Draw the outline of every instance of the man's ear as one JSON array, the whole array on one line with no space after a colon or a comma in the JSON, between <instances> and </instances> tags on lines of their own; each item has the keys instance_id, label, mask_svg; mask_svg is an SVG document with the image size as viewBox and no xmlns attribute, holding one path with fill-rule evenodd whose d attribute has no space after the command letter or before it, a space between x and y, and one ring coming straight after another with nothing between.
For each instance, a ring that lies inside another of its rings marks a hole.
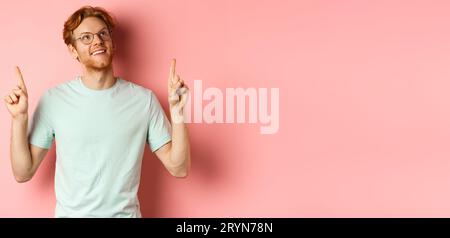
<instances>
[{"instance_id":1,"label":"man's ear","mask_svg":"<svg viewBox=\"0 0 450 238\"><path fill-rule=\"evenodd\" d=\"M72 56L75 59L79 61L80 61L79 58L78 53L75 47L71 44L67 45L68 47L69 52Z\"/></svg>"}]
</instances>

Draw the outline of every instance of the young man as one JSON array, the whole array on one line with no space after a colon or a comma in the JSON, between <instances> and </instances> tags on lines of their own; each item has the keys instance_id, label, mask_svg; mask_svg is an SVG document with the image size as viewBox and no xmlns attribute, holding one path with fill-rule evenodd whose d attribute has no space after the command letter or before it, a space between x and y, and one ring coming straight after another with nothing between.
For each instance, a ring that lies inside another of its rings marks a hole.
<instances>
[{"instance_id":1,"label":"young man","mask_svg":"<svg viewBox=\"0 0 450 238\"><path fill-rule=\"evenodd\" d=\"M137 196L140 178L141 165L145 144L149 144L151 149L171 174L176 177L186 177L190 166L190 152L187 128L182 119L184 107L186 103L188 90L183 81L175 72L175 59L171 64L168 83L170 114L173 123L172 127L153 92L140 86L114 76L112 62L115 48L111 35L114 25L112 17L102 8L88 6L78 10L69 17L64 26L63 37L73 58L79 61L82 67L82 74L74 79L47 90L41 98L29 125L28 114L27 89L19 68L16 68L18 84L4 99L8 110L12 116L11 143L11 162L14 175L18 182L26 182L32 178L55 139L57 154L55 178L55 190L57 202L55 212L55 217L141 217L139 202Z\"/></svg>"}]
</instances>

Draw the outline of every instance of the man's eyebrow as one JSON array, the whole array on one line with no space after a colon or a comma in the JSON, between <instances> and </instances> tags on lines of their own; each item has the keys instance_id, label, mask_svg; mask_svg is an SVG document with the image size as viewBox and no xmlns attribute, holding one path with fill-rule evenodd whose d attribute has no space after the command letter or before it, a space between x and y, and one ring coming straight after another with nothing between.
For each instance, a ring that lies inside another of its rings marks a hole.
<instances>
[{"instance_id":1,"label":"man's eyebrow","mask_svg":"<svg viewBox=\"0 0 450 238\"><path fill-rule=\"evenodd\" d=\"M107 29L107 27L103 27L103 28L96 32L99 32L105 29ZM81 35L82 34L91 33L93 32L83 32L79 34Z\"/></svg>"}]
</instances>

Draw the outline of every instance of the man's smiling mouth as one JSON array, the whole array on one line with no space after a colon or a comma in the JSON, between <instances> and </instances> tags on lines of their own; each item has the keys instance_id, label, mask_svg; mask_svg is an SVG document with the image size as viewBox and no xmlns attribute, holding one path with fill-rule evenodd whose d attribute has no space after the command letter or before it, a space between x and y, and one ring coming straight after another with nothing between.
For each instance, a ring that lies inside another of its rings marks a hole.
<instances>
[{"instance_id":1,"label":"man's smiling mouth","mask_svg":"<svg viewBox=\"0 0 450 238\"><path fill-rule=\"evenodd\" d=\"M93 56L98 55L96 54L101 54L106 52L106 49L100 49L102 50L97 50L90 54Z\"/></svg>"}]
</instances>

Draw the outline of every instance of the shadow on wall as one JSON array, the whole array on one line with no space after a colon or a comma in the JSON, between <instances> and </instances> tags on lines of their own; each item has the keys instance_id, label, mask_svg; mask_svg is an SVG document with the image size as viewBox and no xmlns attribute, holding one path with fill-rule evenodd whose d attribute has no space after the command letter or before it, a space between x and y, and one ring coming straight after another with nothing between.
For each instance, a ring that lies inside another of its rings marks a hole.
<instances>
[{"instance_id":1,"label":"shadow on wall","mask_svg":"<svg viewBox=\"0 0 450 238\"><path fill-rule=\"evenodd\" d=\"M55 197L54 188L55 165L56 161L56 146L54 141L51 147L46 156L39 167L33 179L29 183L33 183L32 188L30 191L32 197L37 197L36 201L38 201L35 205L40 206L39 201L43 202L48 202L43 200L38 200L41 198L47 198L50 194L53 198ZM50 204L51 209L52 210L48 212L50 217L54 217L54 209L56 204ZM41 215L44 216L44 214Z\"/></svg>"},{"instance_id":2,"label":"shadow on wall","mask_svg":"<svg viewBox=\"0 0 450 238\"><path fill-rule=\"evenodd\" d=\"M44 176L40 176L39 183L39 191L45 191L50 188L53 189L55 172L56 154L56 146L54 141L53 143L45 158L42 162L38 170L39 173L43 175Z\"/></svg>"},{"instance_id":3,"label":"shadow on wall","mask_svg":"<svg viewBox=\"0 0 450 238\"><path fill-rule=\"evenodd\" d=\"M162 178L169 174L157 157L151 152L147 144L144 154L139 195L141 206L142 217L166 217L165 213L171 208L171 204L165 203L161 197L160 193L165 189L174 189L169 187L162 187L161 182ZM190 129L191 157L192 161L190 174L184 179L194 181L200 180L205 189L214 187L213 185L220 179L222 171L221 172L214 160L215 153L210 148L207 141L202 141L194 140ZM178 178L172 177L168 179L178 180ZM172 211L169 213L176 213L176 211ZM198 216L202 216L200 213Z\"/></svg>"},{"instance_id":4,"label":"shadow on wall","mask_svg":"<svg viewBox=\"0 0 450 238\"><path fill-rule=\"evenodd\" d=\"M120 76L126 80L135 82L135 79L142 75L143 69L152 67L152 62L148 62L148 58L152 58L150 54L153 52L142 52L140 48L135 46L139 44L135 37L146 37L145 42L151 45L152 39L146 34L138 34L140 30L135 27L140 24L135 24L131 18L124 16L120 18L120 19L113 32L113 39L115 46L114 66L115 74ZM147 53L147 59L142 55Z\"/></svg>"}]
</instances>

